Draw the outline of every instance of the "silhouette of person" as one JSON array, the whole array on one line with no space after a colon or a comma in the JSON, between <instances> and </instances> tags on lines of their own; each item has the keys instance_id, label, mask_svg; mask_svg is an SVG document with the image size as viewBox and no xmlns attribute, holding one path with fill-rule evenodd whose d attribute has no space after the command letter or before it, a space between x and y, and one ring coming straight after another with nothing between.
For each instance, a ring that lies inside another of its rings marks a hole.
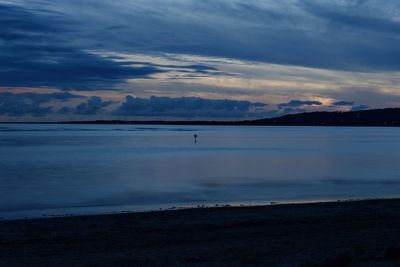
<instances>
[{"instance_id":1,"label":"silhouette of person","mask_svg":"<svg viewBox=\"0 0 400 267\"><path fill-rule=\"evenodd\" d=\"M197 143L197 136L198 138L197 134L194 134L194 143Z\"/></svg>"}]
</instances>

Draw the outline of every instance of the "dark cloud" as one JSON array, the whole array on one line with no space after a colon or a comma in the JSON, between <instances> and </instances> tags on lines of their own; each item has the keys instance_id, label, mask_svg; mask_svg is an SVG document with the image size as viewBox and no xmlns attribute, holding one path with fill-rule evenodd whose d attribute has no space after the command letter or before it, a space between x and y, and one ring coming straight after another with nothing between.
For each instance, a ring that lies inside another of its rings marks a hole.
<instances>
[{"instance_id":1,"label":"dark cloud","mask_svg":"<svg viewBox=\"0 0 400 267\"><path fill-rule=\"evenodd\" d=\"M317 105L322 105L322 103L318 101L307 101L297 100L293 100L287 103L284 103L278 104L278 108L285 108L289 107L292 108L304 106Z\"/></svg>"},{"instance_id":2,"label":"dark cloud","mask_svg":"<svg viewBox=\"0 0 400 267\"><path fill-rule=\"evenodd\" d=\"M0 115L19 116L27 115L38 116L44 116L49 114L53 112L53 107L49 106L44 107L42 104L48 103L53 100L64 102L76 98L81 98L82 96L66 93L39 94L31 93L22 93L18 94L10 93L0 93Z\"/></svg>"},{"instance_id":3,"label":"dark cloud","mask_svg":"<svg viewBox=\"0 0 400 267\"><path fill-rule=\"evenodd\" d=\"M380 8L381 2L375 1L350 1L346 4L342 5L324 2L307 0L301 3L302 8L311 15L319 19L324 28L324 32L319 36L320 44L325 46L325 49L333 51L331 56L334 56L332 68L336 69L368 71L375 70L399 70L400 47L396 45L400 36L400 23L394 16L390 16L389 10L399 10L400 6L398 2L389 0L381 4L386 6L386 12L379 13L372 10ZM331 60L324 57L321 59L330 61ZM327 42L322 39L326 38Z\"/></svg>"},{"instance_id":4,"label":"dark cloud","mask_svg":"<svg viewBox=\"0 0 400 267\"><path fill-rule=\"evenodd\" d=\"M74 113L80 115L94 115L99 114L105 111L105 108L111 104L112 104L112 101L103 101L101 97L94 96L90 98L85 102L80 104L75 108ZM64 111L66 111L65 108Z\"/></svg>"},{"instance_id":5,"label":"dark cloud","mask_svg":"<svg viewBox=\"0 0 400 267\"><path fill-rule=\"evenodd\" d=\"M160 1L138 1L134 4L124 3L124 11L117 5L101 3L96 5L94 1L86 1L93 8L98 22L102 29L110 27L108 21L100 21L101 15L119 17L118 22L125 27L114 27L109 31L104 31L104 35L114 37L101 40L102 45L107 48L146 52L166 52L194 54L259 61L280 64L355 71L362 70L399 70L400 47L397 45L400 31L400 23L387 12L371 12L383 4L371 1L363 2L349 0L348 3L314 0L294 2L288 1L271 1L227 0L203 1L187 0L183 5L181 1L171 1L166 5L160 6ZM388 10L398 10L397 1L389 0L384 3ZM88 26L94 32L100 33L99 29ZM132 35L141 37L136 39L128 38Z\"/></svg>"},{"instance_id":6,"label":"dark cloud","mask_svg":"<svg viewBox=\"0 0 400 267\"><path fill-rule=\"evenodd\" d=\"M330 27L336 27L337 29L348 30L352 30L357 29L369 32L396 34L400 34L400 23L387 17L380 17L366 9L363 2L348 1L354 5L340 6L312 1L303 1L301 5L309 13L319 17L325 21L329 22ZM395 8L394 4L393 8Z\"/></svg>"},{"instance_id":7,"label":"dark cloud","mask_svg":"<svg viewBox=\"0 0 400 267\"><path fill-rule=\"evenodd\" d=\"M293 114L307 112L307 110L306 109L298 108L287 107L283 109L281 108L279 109L277 114L275 115L277 116L281 116L289 114Z\"/></svg>"},{"instance_id":8,"label":"dark cloud","mask_svg":"<svg viewBox=\"0 0 400 267\"><path fill-rule=\"evenodd\" d=\"M39 15L21 7L8 5L0 4L0 86L14 87L19 86L44 86L68 89L99 89L109 87L124 82L127 78L149 77L149 75L163 71L151 66L137 67L128 66L129 63L117 62L107 58L91 53L71 44L75 33L70 29L80 25L74 25L55 14Z\"/></svg>"},{"instance_id":9,"label":"dark cloud","mask_svg":"<svg viewBox=\"0 0 400 267\"><path fill-rule=\"evenodd\" d=\"M352 111L360 111L370 109L370 107L365 105L357 105L352 107Z\"/></svg>"},{"instance_id":10,"label":"dark cloud","mask_svg":"<svg viewBox=\"0 0 400 267\"><path fill-rule=\"evenodd\" d=\"M353 106L354 104L354 102L352 101L337 101L335 102L331 105L338 106Z\"/></svg>"},{"instance_id":11,"label":"dark cloud","mask_svg":"<svg viewBox=\"0 0 400 267\"><path fill-rule=\"evenodd\" d=\"M88 90L93 90L105 88L112 88L114 85L125 82L125 79L143 77L162 71L150 67L134 68L125 66L102 58L92 54L86 53L69 48L65 48L48 46L40 46L8 47L2 46L3 51L0 55L0 67L7 71L0 72L0 86L12 87L25 86L33 87L38 86L55 87L65 89Z\"/></svg>"},{"instance_id":12,"label":"dark cloud","mask_svg":"<svg viewBox=\"0 0 400 267\"><path fill-rule=\"evenodd\" d=\"M179 98L159 97L153 96L148 99L129 96L127 96L124 103L121 104L113 113L120 116L156 116L172 117L191 118L199 117L222 118L232 118L255 117L264 116L263 109L267 104L262 103L254 103L246 101L226 100L216 100L193 97L183 97Z\"/></svg>"},{"instance_id":13,"label":"dark cloud","mask_svg":"<svg viewBox=\"0 0 400 267\"><path fill-rule=\"evenodd\" d=\"M62 51L49 53L39 67L50 70L49 63L55 61L62 65L68 66L65 77L67 86L110 86L120 82L129 77L146 77L160 70L154 66L142 69L87 53L67 45L67 52L62 52L66 47L60 44L75 44L80 48L132 53L147 53L168 52L234 58L280 64L355 71L400 70L400 46L397 45L400 33L400 24L396 18L396 11L400 8L398 1L390 0L382 2L374 1L333 1L308 0L296 2L287 1L219 0L212 1L206 0L170 1L166 4L159 0L139 1L56 1L43 0L23 4L25 9L20 6L2 5L0 9L1 36L7 41L31 43L25 50L25 55L32 47L40 56L28 57L28 63L37 62L48 49L62 49ZM14 44L7 54L14 55L19 51ZM73 72L68 73L72 68L82 68L81 74ZM59 85L59 79L50 79L49 83ZM203 71L195 66L189 66L198 71ZM56 68L52 75L61 69ZM41 43L42 47L35 47ZM42 76L42 83L46 81Z\"/></svg>"},{"instance_id":14,"label":"dark cloud","mask_svg":"<svg viewBox=\"0 0 400 267\"><path fill-rule=\"evenodd\" d=\"M67 93L37 94L38 93L22 93L18 94L10 93L0 93L0 115L15 116L23 116L30 115L38 117L53 114L64 116L82 115L89 116L104 114L111 117L116 116L159 117L192 118L253 118L260 118L271 115L276 115L275 111L265 111L267 104L233 100L216 100L193 97L170 98L168 97L157 97L153 96L148 99L129 96L112 112L106 112L106 108L113 104L113 101L105 101L101 97L95 96L88 98L78 95ZM74 106L68 101L82 98L86 100ZM68 104L57 109L55 108L60 105L51 102L56 101L60 103L66 102Z\"/></svg>"},{"instance_id":15,"label":"dark cloud","mask_svg":"<svg viewBox=\"0 0 400 267\"><path fill-rule=\"evenodd\" d=\"M59 114L65 115L70 114L74 112L74 108L69 107L65 106L61 108L56 112Z\"/></svg>"}]
</instances>

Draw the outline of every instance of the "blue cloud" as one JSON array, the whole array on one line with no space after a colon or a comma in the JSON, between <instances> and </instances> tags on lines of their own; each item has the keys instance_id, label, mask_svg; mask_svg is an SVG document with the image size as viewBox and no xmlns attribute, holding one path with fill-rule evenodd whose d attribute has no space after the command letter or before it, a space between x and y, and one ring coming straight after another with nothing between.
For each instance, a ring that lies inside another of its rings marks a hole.
<instances>
[{"instance_id":1,"label":"blue cloud","mask_svg":"<svg viewBox=\"0 0 400 267\"><path fill-rule=\"evenodd\" d=\"M351 101L338 101L333 103L333 106L340 106L345 107L343 106L350 107L351 107L351 111L360 111L370 109L370 107L366 105L356 105L355 102Z\"/></svg>"},{"instance_id":2,"label":"blue cloud","mask_svg":"<svg viewBox=\"0 0 400 267\"><path fill-rule=\"evenodd\" d=\"M85 102L78 105L75 110L74 113L80 115L94 115L99 114L104 112L106 107L113 103L111 102L113 101L103 101L101 97L95 96L94 96L90 98ZM66 111L65 108L64 111Z\"/></svg>"},{"instance_id":3,"label":"blue cloud","mask_svg":"<svg viewBox=\"0 0 400 267\"><path fill-rule=\"evenodd\" d=\"M319 36L321 39L325 37L330 42L321 42L327 51L331 50L331 56L335 57L333 68L348 70L359 70L363 71L380 70L399 70L400 48L396 44L400 35L400 22L396 19L396 15L391 15L389 10L399 10L400 7L397 1L389 0L384 2L367 0L363 1L354 0L341 5L327 2L313 1L303 1L301 5L305 11L319 19L325 28L323 35ZM384 6L385 11L380 13L373 10L379 10L380 6ZM323 60L328 60L324 56ZM338 62L340 59L342 63Z\"/></svg>"},{"instance_id":4,"label":"blue cloud","mask_svg":"<svg viewBox=\"0 0 400 267\"><path fill-rule=\"evenodd\" d=\"M335 102L331 105L338 106L353 106L354 104L354 102L352 101L337 101Z\"/></svg>"},{"instance_id":5,"label":"blue cloud","mask_svg":"<svg viewBox=\"0 0 400 267\"><path fill-rule=\"evenodd\" d=\"M355 71L400 70L400 48L397 44L400 32L400 24L396 18L396 12L391 12L399 9L398 1L392 0L382 1L323 1L317 0L293 1L213 0L162 1L158 0L118 1L73 0L67 1L54 1L45 0L28 2L18 6L1 5L2 28L1 36L14 42L28 39L35 42L25 48L25 54L33 47L41 52L41 57L34 57L30 62L37 62L49 48L62 48L60 52L50 55L47 64L57 58L61 65L70 66L68 70L81 67L82 71L79 75L72 70L66 82L68 86L80 84L109 86L120 82L129 77L146 77L159 70L154 67L141 69L82 52L86 49L134 53L148 53L169 52L244 59L279 64ZM59 79L50 79L49 84L61 84ZM72 51L65 53L63 43ZM48 64L38 66L50 69ZM46 47L36 47L39 43ZM47 81L42 76L42 84ZM7 52L8 56L16 54Z\"/></svg>"},{"instance_id":6,"label":"blue cloud","mask_svg":"<svg viewBox=\"0 0 400 267\"><path fill-rule=\"evenodd\" d=\"M278 104L278 108L286 108L286 107L290 108L294 108L303 106L318 105L322 105L322 103L318 101L307 101L297 100L293 100L287 103L284 103Z\"/></svg>"},{"instance_id":7,"label":"blue cloud","mask_svg":"<svg viewBox=\"0 0 400 267\"><path fill-rule=\"evenodd\" d=\"M360 111L370 109L370 107L365 105L356 105L358 106L353 106L352 109L352 111Z\"/></svg>"},{"instance_id":8,"label":"blue cloud","mask_svg":"<svg viewBox=\"0 0 400 267\"><path fill-rule=\"evenodd\" d=\"M400 49L397 45L398 30L400 25L394 18L386 13L370 12L381 4L374 2L367 7L363 3L372 1L348 1L359 4L342 8L340 3L318 0L294 2L289 1L269 2L246 0L229 0L201 1L189 0L184 3L180 1L171 1L166 5L159 6L160 1L138 1L133 6L125 2L123 11L112 5L97 5L97 11L100 15L107 8L113 14L121 15L120 23L126 19L132 20L134 27L126 26L109 33L115 36L120 33L111 43L102 40L103 47L118 47L117 42L129 42L132 47L143 52L154 51L196 54L251 60L280 64L344 70L353 70L400 69L399 57ZM385 1L388 10L397 8L397 1ZM127 33L142 37L136 40L126 40ZM360 28L369 30L360 33ZM183 18L177 14L187 14Z\"/></svg>"},{"instance_id":9,"label":"blue cloud","mask_svg":"<svg viewBox=\"0 0 400 267\"><path fill-rule=\"evenodd\" d=\"M49 94L29 93L22 93L18 94L10 93L0 93L0 115L17 116L22 116L31 115L37 117L51 115L69 116L78 115L91 116L103 114L111 118L118 116L165 117L186 118L205 117L214 118L260 118L273 114L265 109L268 104L233 100L217 100L194 97L168 98L170 97L157 97L153 96L148 99L129 96L114 110L110 112L105 109L112 105L114 101L105 101L101 97L95 96L88 98L78 95L67 93L53 93ZM83 98L82 99L86 100L72 107L70 100ZM58 105L53 104L53 101L64 102L68 105L56 109Z\"/></svg>"},{"instance_id":10,"label":"blue cloud","mask_svg":"<svg viewBox=\"0 0 400 267\"><path fill-rule=\"evenodd\" d=\"M53 107L49 106L45 107L41 105L47 103L53 100L64 102L73 99L78 98L82 98L82 96L66 93L39 94L33 93L22 93L18 94L10 93L0 93L0 115L18 116L29 115L38 117L47 115L53 112Z\"/></svg>"},{"instance_id":11,"label":"blue cloud","mask_svg":"<svg viewBox=\"0 0 400 267\"><path fill-rule=\"evenodd\" d=\"M350 1L348 5L344 6L328 4L323 2L311 1L303 1L301 4L304 9L311 14L317 16L331 24L328 26L341 29L345 31L354 30L362 30L367 32L371 32L395 34L400 34L399 22L387 16L376 16L380 14L372 13L369 9L368 3L372 3L372 1ZM399 7L397 3L389 0L384 4L389 4L392 8L396 9ZM378 1L372 4L372 5L378 8Z\"/></svg>"},{"instance_id":12,"label":"blue cloud","mask_svg":"<svg viewBox=\"0 0 400 267\"><path fill-rule=\"evenodd\" d=\"M255 103L246 101L226 100L216 100L193 97L182 97L178 98L160 97L153 96L148 99L129 96L127 96L124 103L121 104L113 113L114 115L123 116L141 116L146 117L155 116L190 118L199 117L222 118L233 118L256 117L264 116L263 109L267 104L261 103Z\"/></svg>"},{"instance_id":13,"label":"blue cloud","mask_svg":"<svg viewBox=\"0 0 400 267\"><path fill-rule=\"evenodd\" d=\"M129 78L142 78L162 71L153 66L133 67L128 63L118 62L86 51L79 47L71 44L75 37L72 28L80 25L74 25L61 16L57 18L57 14L49 15L40 15L18 6L0 4L0 61L0 86L16 87L21 86L47 86L68 89L86 89L84 90L107 88L123 82Z\"/></svg>"},{"instance_id":14,"label":"blue cloud","mask_svg":"<svg viewBox=\"0 0 400 267\"><path fill-rule=\"evenodd\" d=\"M61 108L57 111L58 114L65 115L70 114L74 112L74 108L69 107L65 106Z\"/></svg>"}]
</instances>

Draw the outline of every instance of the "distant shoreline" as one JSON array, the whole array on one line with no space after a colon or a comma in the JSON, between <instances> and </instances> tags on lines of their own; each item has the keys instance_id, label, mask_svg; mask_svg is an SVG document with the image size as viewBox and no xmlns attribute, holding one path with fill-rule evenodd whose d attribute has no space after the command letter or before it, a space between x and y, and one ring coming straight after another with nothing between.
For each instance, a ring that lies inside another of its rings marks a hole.
<instances>
[{"instance_id":1,"label":"distant shoreline","mask_svg":"<svg viewBox=\"0 0 400 267\"><path fill-rule=\"evenodd\" d=\"M172 205L156 208L156 207L145 209L132 209L128 207L121 207L115 206L114 209L110 209L107 211L102 211L80 212L79 211L73 212L52 213L52 211L44 210L36 215L16 216L12 216L8 218L0 216L0 222L38 220L64 218L84 217L99 216L111 216L121 214L140 214L164 212L171 212L183 210L219 209L230 208L252 208L274 206L297 205L307 205L329 203L352 202L377 201L380 200L392 200L392 198L364 198L360 199L342 199L312 200L273 201L257 203L245 203L241 204L223 203L209 204L183 205ZM90 207L86 208L90 210Z\"/></svg>"},{"instance_id":2,"label":"distant shoreline","mask_svg":"<svg viewBox=\"0 0 400 267\"><path fill-rule=\"evenodd\" d=\"M49 122L1 122L4 123L26 123L35 124L39 123L60 124L73 124L118 125L158 125L201 126L317 126L348 127L400 127L400 108L388 108L386 109L380 109L360 111L340 112L310 112L287 115L275 118L270 118L253 120L231 121L209 121L203 120L175 121L153 120L101 120L71 121Z\"/></svg>"},{"instance_id":3,"label":"distant shoreline","mask_svg":"<svg viewBox=\"0 0 400 267\"><path fill-rule=\"evenodd\" d=\"M365 266L393 266L400 261L400 199L384 199L380 200L347 201L305 204L293 204L247 207L229 207L194 209L140 213L69 217L34 220L0 221L0 264L6 266L42 266L49 263L53 266L306 266L349 266L353 264Z\"/></svg>"}]
</instances>

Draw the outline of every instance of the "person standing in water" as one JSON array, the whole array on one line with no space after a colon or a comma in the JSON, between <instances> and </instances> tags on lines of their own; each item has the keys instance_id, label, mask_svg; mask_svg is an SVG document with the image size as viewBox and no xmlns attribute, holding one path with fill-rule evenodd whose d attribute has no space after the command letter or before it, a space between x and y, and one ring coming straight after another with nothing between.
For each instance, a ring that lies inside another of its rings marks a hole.
<instances>
[{"instance_id":1,"label":"person standing in water","mask_svg":"<svg viewBox=\"0 0 400 267\"><path fill-rule=\"evenodd\" d=\"M194 142L196 145L197 141L197 136L198 138L197 134L194 134Z\"/></svg>"}]
</instances>

